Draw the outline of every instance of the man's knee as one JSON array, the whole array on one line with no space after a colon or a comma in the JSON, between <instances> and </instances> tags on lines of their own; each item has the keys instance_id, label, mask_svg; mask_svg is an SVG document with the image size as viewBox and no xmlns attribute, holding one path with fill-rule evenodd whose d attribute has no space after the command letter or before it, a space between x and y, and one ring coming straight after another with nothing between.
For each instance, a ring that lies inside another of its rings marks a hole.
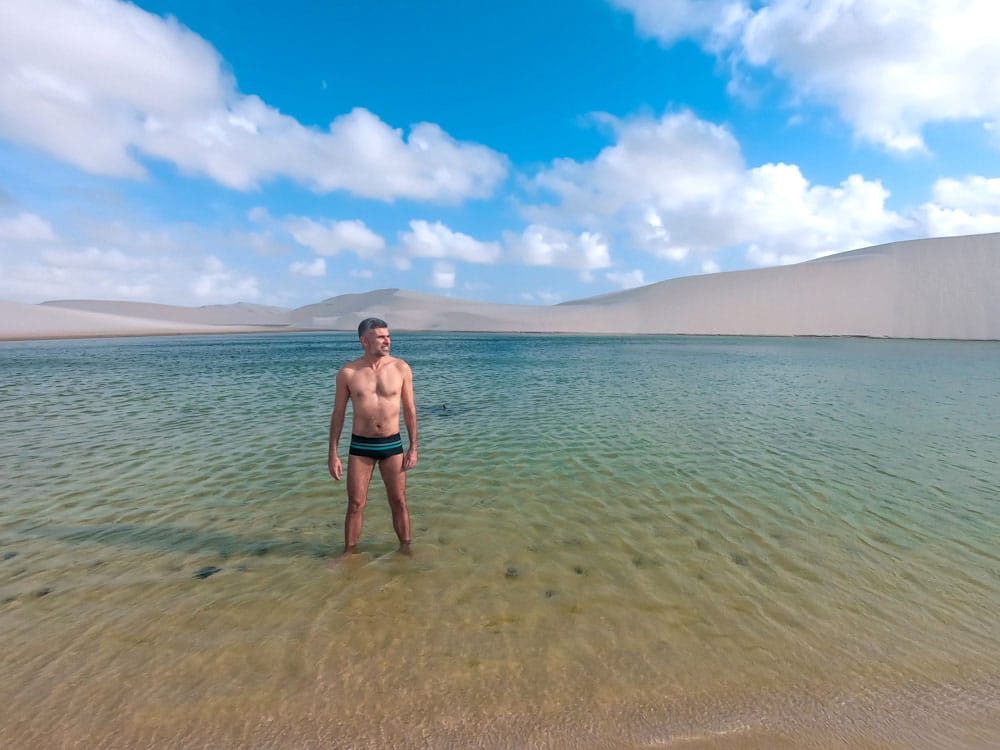
<instances>
[{"instance_id":1,"label":"man's knee","mask_svg":"<svg viewBox=\"0 0 1000 750\"><path fill-rule=\"evenodd\" d=\"M366 504L366 497L353 497L348 499L348 513L354 514L355 513L360 513L364 508Z\"/></svg>"},{"instance_id":2,"label":"man's knee","mask_svg":"<svg viewBox=\"0 0 1000 750\"><path fill-rule=\"evenodd\" d=\"M395 509L404 510L406 509L406 503L405 494L397 493L389 493L387 496L390 506Z\"/></svg>"}]
</instances>

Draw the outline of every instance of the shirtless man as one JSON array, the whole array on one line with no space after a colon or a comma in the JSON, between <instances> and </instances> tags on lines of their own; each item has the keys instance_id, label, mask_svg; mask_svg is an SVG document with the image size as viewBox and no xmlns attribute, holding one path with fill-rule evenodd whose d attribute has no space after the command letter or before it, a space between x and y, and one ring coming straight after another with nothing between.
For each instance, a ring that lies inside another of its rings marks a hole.
<instances>
[{"instance_id":1,"label":"shirtless man","mask_svg":"<svg viewBox=\"0 0 1000 750\"><path fill-rule=\"evenodd\" d=\"M347 470L348 505L345 522L345 556L356 553L363 522L363 512L371 479L377 463L385 485L395 530L402 551L407 552L411 541L409 519L405 497L405 473L418 463L417 419L411 369L406 362L389 355L391 341L387 323L379 318L367 318L360 323L358 333L365 355L341 367L336 377L335 401L331 418L328 461L329 470L334 479L340 481L344 468L338 453L338 444L345 420L348 400L353 404L353 423ZM409 448L404 454L399 428L401 407L409 439Z\"/></svg>"}]
</instances>

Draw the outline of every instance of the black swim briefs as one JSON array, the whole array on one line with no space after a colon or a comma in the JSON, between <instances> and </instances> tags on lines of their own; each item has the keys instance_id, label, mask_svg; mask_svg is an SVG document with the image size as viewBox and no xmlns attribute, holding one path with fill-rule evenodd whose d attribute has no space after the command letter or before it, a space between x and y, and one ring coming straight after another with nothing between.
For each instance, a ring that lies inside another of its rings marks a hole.
<instances>
[{"instance_id":1,"label":"black swim briefs","mask_svg":"<svg viewBox=\"0 0 1000 750\"><path fill-rule=\"evenodd\" d=\"M404 453L400 433L389 436L379 437L366 437L352 434L349 453L353 455L381 459Z\"/></svg>"}]
</instances>

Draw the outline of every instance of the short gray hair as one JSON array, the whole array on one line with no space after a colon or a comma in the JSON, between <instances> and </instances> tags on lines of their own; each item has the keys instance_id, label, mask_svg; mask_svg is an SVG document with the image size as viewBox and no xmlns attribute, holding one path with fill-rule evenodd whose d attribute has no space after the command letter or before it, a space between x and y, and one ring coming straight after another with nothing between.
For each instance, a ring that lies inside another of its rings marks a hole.
<instances>
[{"instance_id":1,"label":"short gray hair","mask_svg":"<svg viewBox=\"0 0 1000 750\"><path fill-rule=\"evenodd\" d=\"M370 317L361 321L358 327L358 335L360 339L368 330L379 328L388 328L388 324L382 319L375 317Z\"/></svg>"}]
</instances>

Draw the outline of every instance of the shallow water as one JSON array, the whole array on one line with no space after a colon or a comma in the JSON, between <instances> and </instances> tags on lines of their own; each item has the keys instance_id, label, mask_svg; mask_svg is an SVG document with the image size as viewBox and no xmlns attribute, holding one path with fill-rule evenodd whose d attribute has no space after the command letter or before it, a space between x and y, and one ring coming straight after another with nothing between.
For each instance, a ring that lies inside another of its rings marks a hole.
<instances>
[{"instance_id":1,"label":"shallow water","mask_svg":"<svg viewBox=\"0 0 1000 750\"><path fill-rule=\"evenodd\" d=\"M335 369L360 351L355 338L335 333L11 343L0 345L0 634L6 668L0 686L0 747L366 748L379 747L1000 748L1000 500L1000 345L987 343L803 339L442 335L399 333L393 349L414 367L422 454L408 484L415 555L399 556L377 474L365 520L362 554L331 571L327 565L341 545L345 490L325 473L326 438ZM221 569L204 580L192 576L207 565Z\"/></svg>"}]
</instances>

